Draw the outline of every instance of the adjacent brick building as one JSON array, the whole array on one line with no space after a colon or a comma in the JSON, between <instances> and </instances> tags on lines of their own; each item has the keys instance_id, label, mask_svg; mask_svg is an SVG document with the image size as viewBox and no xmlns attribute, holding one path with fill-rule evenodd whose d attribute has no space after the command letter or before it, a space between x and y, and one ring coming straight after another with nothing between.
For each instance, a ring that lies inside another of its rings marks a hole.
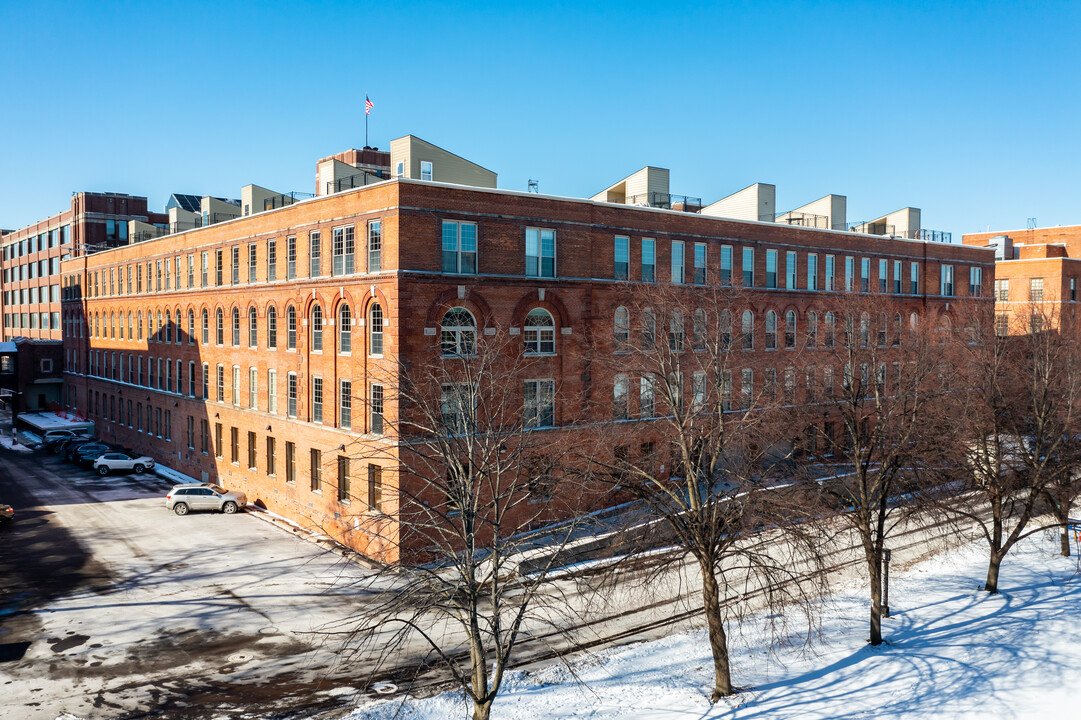
<instances>
[{"instance_id":1,"label":"adjacent brick building","mask_svg":"<svg viewBox=\"0 0 1081 720\"><path fill-rule=\"evenodd\" d=\"M398 363L438 362L446 338L465 330L524 336L528 314L550 331L537 357L544 369L536 383L559 388L538 432L567 433L589 402L612 397L612 378L589 372L587 338L612 338L619 297L630 282L644 294L657 283L704 284L737 281L755 289L751 323L820 322L842 291L881 293L890 324L914 313L934 323L955 296L980 296L993 277L993 254L986 249L760 222L732 220L684 212L399 178L336 192L263 213L65 261L62 266L66 380L65 405L95 420L100 436L153 455L171 467L245 491L250 500L306 525L320 527L354 549L375 554L373 527L392 536L397 510L395 448L389 438L376 457L354 453L357 437L379 444L384 419L395 415L391 393ZM769 348L760 340L755 351L785 353L785 343ZM523 388L523 396L544 394L538 385Z\"/></svg>"}]
</instances>

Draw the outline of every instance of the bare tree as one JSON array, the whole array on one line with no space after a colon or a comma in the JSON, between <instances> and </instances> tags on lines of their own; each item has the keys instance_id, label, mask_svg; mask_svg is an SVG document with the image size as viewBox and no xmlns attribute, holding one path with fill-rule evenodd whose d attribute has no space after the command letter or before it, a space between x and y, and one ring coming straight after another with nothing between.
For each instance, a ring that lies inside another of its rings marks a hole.
<instances>
[{"instance_id":1,"label":"bare tree","mask_svg":"<svg viewBox=\"0 0 1081 720\"><path fill-rule=\"evenodd\" d=\"M613 389L597 413L609 422L600 447L592 448L593 463L623 491L647 506L668 531L653 543L675 544L674 560L693 557L702 580L702 601L714 663L713 702L734 692L725 619L740 614L754 592L762 592L771 606L817 596L824 581L820 539L807 519L816 513L809 504L817 494L817 485L803 483L790 471L794 448L792 428L802 427L796 402L797 385L794 362L798 352L795 328L779 327L776 314L756 320L751 309L753 294L737 288L712 286L689 288L652 287L645 301L631 286L615 312L613 336L594 338L593 359ZM757 534L765 527L776 533L767 541ZM637 408L631 408L632 386L636 389ZM775 367L782 358L790 364Z\"/></svg>"},{"instance_id":2,"label":"bare tree","mask_svg":"<svg viewBox=\"0 0 1081 720\"><path fill-rule=\"evenodd\" d=\"M870 644L882 643L882 569L887 542L900 521L920 506L919 480L946 421L940 402L948 390L949 373L942 346L949 327L914 312L899 312L894 303L874 294L849 294L838 300L834 310L825 314L822 338L824 366L816 378L825 432L815 440L837 462L837 476L822 485L845 511L840 515L859 538L870 583Z\"/></svg>"},{"instance_id":3,"label":"bare tree","mask_svg":"<svg viewBox=\"0 0 1081 720\"><path fill-rule=\"evenodd\" d=\"M563 431L553 427L555 382L528 380L546 374L536 368L552 358L531 358L507 335L480 335L465 320L443 331L441 357L424 364L402 367L392 403L387 397L384 433L396 439L386 450L398 463L399 520L383 539L402 560L370 580L371 604L360 614L351 618L350 645L357 652L376 653L376 668L392 663L420 645L425 663L441 665L471 702L476 720L487 718L523 634L545 628L557 631L572 606L551 575L565 544L575 535L576 519L587 502L598 501L585 474L566 462L569 444ZM558 520L565 520L545 530L542 539L534 531ZM369 456L379 448L367 446L358 449Z\"/></svg>"},{"instance_id":4,"label":"bare tree","mask_svg":"<svg viewBox=\"0 0 1081 720\"><path fill-rule=\"evenodd\" d=\"M1007 554L1019 541L1049 526L1037 519L1047 499L1063 530L1064 555L1070 552L1065 528L1072 500L1077 491L1079 401L1081 397L1081 364L1076 357L1071 332L1060 327L1058 314L1047 305L1033 304L1023 318L996 330L990 308L978 304L957 315L964 320L964 331L953 334L950 357L958 381L950 402L958 409L952 443L944 443L953 459L943 458L942 466L948 478L955 479L939 505L950 515L975 525L989 546L989 558L985 588L990 594L998 591L1000 567ZM964 500L971 497L990 508L987 515Z\"/></svg>"}]
</instances>

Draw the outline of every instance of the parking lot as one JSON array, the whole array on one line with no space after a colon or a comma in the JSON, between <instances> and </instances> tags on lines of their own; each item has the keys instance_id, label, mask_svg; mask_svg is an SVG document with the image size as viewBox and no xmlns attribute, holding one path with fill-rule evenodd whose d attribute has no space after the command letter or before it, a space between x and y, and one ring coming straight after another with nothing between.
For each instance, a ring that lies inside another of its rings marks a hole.
<instances>
[{"instance_id":1,"label":"parking lot","mask_svg":"<svg viewBox=\"0 0 1081 720\"><path fill-rule=\"evenodd\" d=\"M0 501L14 506L17 519L0 533L0 680L3 689L2 717L53 720L66 711L79 718L204 718L232 716L232 712L340 703L358 672L337 665L336 645L318 630L349 612L355 601L344 589L345 581L366 571L252 514L192 513L181 518L164 507L164 496L173 483L151 474L101 476L49 454L23 455L4 450L0 452Z\"/></svg>"}]
</instances>

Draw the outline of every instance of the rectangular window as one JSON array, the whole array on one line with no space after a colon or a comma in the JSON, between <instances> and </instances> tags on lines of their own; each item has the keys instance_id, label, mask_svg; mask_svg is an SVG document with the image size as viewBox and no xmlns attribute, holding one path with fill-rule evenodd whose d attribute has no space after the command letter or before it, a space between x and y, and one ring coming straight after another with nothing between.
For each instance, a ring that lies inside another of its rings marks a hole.
<instances>
[{"instance_id":1,"label":"rectangular window","mask_svg":"<svg viewBox=\"0 0 1081 720\"><path fill-rule=\"evenodd\" d=\"M271 436L267 436L266 441L266 472L268 476L276 476L276 439Z\"/></svg>"},{"instance_id":2,"label":"rectangular window","mask_svg":"<svg viewBox=\"0 0 1081 720\"><path fill-rule=\"evenodd\" d=\"M311 418L312 422L321 423L323 419L323 380L319 377L312 377L312 401Z\"/></svg>"},{"instance_id":3,"label":"rectangular window","mask_svg":"<svg viewBox=\"0 0 1081 720\"><path fill-rule=\"evenodd\" d=\"M860 284L861 292L865 293L870 292L870 273L871 271L870 258L861 258L861 271Z\"/></svg>"},{"instance_id":4,"label":"rectangular window","mask_svg":"<svg viewBox=\"0 0 1081 720\"><path fill-rule=\"evenodd\" d=\"M349 458L345 456L338 456L337 459L338 478L338 500L341 502L348 502L350 497L349 476Z\"/></svg>"},{"instance_id":5,"label":"rectangular window","mask_svg":"<svg viewBox=\"0 0 1081 720\"><path fill-rule=\"evenodd\" d=\"M321 232L312 230L309 234L309 273L310 277L319 277L321 274Z\"/></svg>"},{"instance_id":6,"label":"rectangular window","mask_svg":"<svg viewBox=\"0 0 1081 720\"><path fill-rule=\"evenodd\" d=\"M853 290L854 276L854 257L850 256L846 256L844 260L844 288L846 292L850 292Z\"/></svg>"},{"instance_id":7,"label":"rectangular window","mask_svg":"<svg viewBox=\"0 0 1081 720\"><path fill-rule=\"evenodd\" d=\"M339 427L346 429L351 428L351 407L352 403L351 388L351 381L347 380L340 380L339 411Z\"/></svg>"},{"instance_id":8,"label":"rectangular window","mask_svg":"<svg viewBox=\"0 0 1081 720\"><path fill-rule=\"evenodd\" d=\"M217 402L224 402L224 366L221 364L217 364Z\"/></svg>"},{"instance_id":9,"label":"rectangular window","mask_svg":"<svg viewBox=\"0 0 1081 720\"><path fill-rule=\"evenodd\" d=\"M232 404L236 406L240 406L240 367L234 365L232 368Z\"/></svg>"},{"instance_id":10,"label":"rectangular window","mask_svg":"<svg viewBox=\"0 0 1081 720\"><path fill-rule=\"evenodd\" d=\"M322 472L321 459L321 451L314 448L310 450L310 488L312 492L321 492L321 476Z\"/></svg>"},{"instance_id":11,"label":"rectangular window","mask_svg":"<svg viewBox=\"0 0 1081 720\"><path fill-rule=\"evenodd\" d=\"M893 282L893 294L902 294L903 274L903 268L902 261L894 261L893 274L894 272Z\"/></svg>"},{"instance_id":12,"label":"rectangular window","mask_svg":"<svg viewBox=\"0 0 1081 720\"><path fill-rule=\"evenodd\" d=\"M831 255L826 255L825 260L825 291L836 291L835 274L835 256Z\"/></svg>"},{"instance_id":13,"label":"rectangular window","mask_svg":"<svg viewBox=\"0 0 1081 720\"><path fill-rule=\"evenodd\" d=\"M420 172L422 181L433 181L433 162L421 160L420 163Z\"/></svg>"},{"instance_id":14,"label":"rectangular window","mask_svg":"<svg viewBox=\"0 0 1081 720\"><path fill-rule=\"evenodd\" d=\"M200 449L203 454L209 454L209 424L207 420L204 419L200 421Z\"/></svg>"},{"instance_id":15,"label":"rectangular window","mask_svg":"<svg viewBox=\"0 0 1081 720\"><path fill-rule=\"evenodd\" d=\"M463 274L475 274L477 270L477 228L475 223L448 221L442 221L442 269L444 273Z\"/></svg>"},{"instance_id":16,"label":"rectangular window","mask_svg":"<svg viewBox=\"0 0 1081 720\"><path fill-rule=\"evenodd\" d=\"M879 276L878 289L878 293L886 293L888 286L888 261L880 258L878 265L878 272Z\"/></svg>"},{"instance_id":17,"label":"rectangular window","mask_svg":"<svg viewBox=\"0 0 1081 720\"><path fill-rule=\"evenodd\" d=\"M641 417L654 417L655 407L654 380L652 375L647 375L640 378L640 395L639 410Z\"/></svg>"},{"instance_id":18,"label":"rectangular window","mask_svg":"<svg viewBox=\"0 0 1081 720\"><path fill-rule=\"evenodd\" d=\"M249 390L248 397L249 403L248 407L252 409L257 409L258 387L257 389L258 379L258 369L252 366L249 370Z\"/></svg>"},{"instance_id":19,"label":"rectangular window","mask_svg":"<svg viewBox=\"0 0 1081 720\"><path fill-rule=\"evenodd\" d=\"M354 226L347 226L333 229L332 236L332 275L339 276L354 273Z\"/></svg>"},{"instance_id":20,"label":"rectangular window","mask_svg":"<svg viewBox=\"0 0 1081 720\"><path fill-rule=\"evenodd\" d=\"M1009 279L996 279L994 282L995 298L999 301L1009 301L1009 289L1010 283Z\"/></svg>"},{"instance_id":21,"label":"rectangular window","mask_svg":"<svg viewBox=\"0 0 1081 720\"><path fill-rule=\"evenodd\" d=\"M818 273L817 260L817 254L813 253L809 253L807 257L807 289L813 291L817 291L818 289L817 277Z\"/></svg>"},{"instance_id":22,"label":"rectangular window","mask_svg":"<svg viewBox=\"0 0 1081 720\"><path fill-rule=\"evenodd\" d=\"M297 375L291 371L287 376L287 415L292 418L295 418L297 414Z\"/></svg>"},{"instance_id":23,"label":"rectangular window","mask_svg":"<svg viewBox=\"0 0 1081 720\"><path fill-rule=\"evenodd\" d=\"M291 236L286 239L287 247L287 279L291 280L296 278L296 269L297 253L296 240L295 236Z\"/></svg>"},{"instance_id":24,"label":"rectangular window","mask_svg":"<svg viewBox=\"0 0 1081 720\"><path fill-rule=\"evenodd\" d=\"M1069 281L1069 287L1070 301L1072 302L1076 301L1076 278L1071 277ZM982 272L981 274L981 282L982 280Z\"/></svg>"},{"instance_id":25,"label":"rectangular window","mask_svg":"<svg viewBox=\"0 0 1081 720\"><path fill-rule=\"evenodd\" d=\"M723 245L720 249L720 280L722 285L730 285L732 280L733 260L733 251L731 246Z\"/></svg>"},{"instance_id":26,"label":"rectangular window","mask_svg":"<svg viewBox=\"0 0 1081 720\"><path fill-rule=\"evenodd\" d=\"M384 403L383 385L371 384L370 407L370 433L383 435Z\"/></svg>"},{"instance_id":27,"label":"rectangular window","mask_svg":"<svg viewBox=\"0 0 1081 720\"><path fill-rule=\"evenodd\" d=\"M707 279L707 248L705 243L696 243L694 249L694 275L693 282L700 285L705 284Z\"/></svg>"},{"instance_id":28,"label":"rectangular window","mask_svg":"<svg viewBox=\"0 0 1081 720\"><path fill-rule=\"evenodd\" d=\"M368 464L368 504L373 511L381 512L381 498L382 490L381 467L374 464Z\"/></svg>"},{"instance_id":29,"label":"rectangular window","mask_svg":"<svg viewBox=\"0 0 1081 720\"><path fill-rule=\"evenodd\" d=\"M268 412L276 415L277 407L276 382L276 370L271 369L267 371L268 377L267 391L268 393Z\"/></svg>"},{"instance_id":30,"label":"rectangular window","mask_svg":"<svg viewBox=\"0 0 1081 720\"><path fill-rule=\"evenodd\" d=\"M374 220L368 222L368 272L377 272L381 270L381 254L382 244L381 221Z\"/></svg>"},{"instance_id":31,"label":"rectangular window","mask_svg":"<svg viewBox=\"0 0 1081 720\"><path fill-rule=\"evenodd\" d=\"M794 251L786 251L786 283L785 287L789 289L797 289L797 253Z\"/></svg>"},{"instance_id":32,"label":"rectangular window","mask_svg":"<svg viewBox=\"0 0 1081 720\"><path fill-rule=\"evenodd\" d=\"M189 254L187 257L187 288L194 288L195 284L194 277L195 279L195 258L194 254ZM131 277L131 271L129 265L128 272L128 283L129 291L130 293Z\"/></svg>"},{"instance_id":33,"label":"rectangular window","mask_svg":"<svg viewBox=\"0 0 1081 720\"><path fill-rule=\"evenodd\" d=\"M1001 313L995 316L995 332L998 337L1006 337L1009 333L1009 314Z\"/></svg>"},{"instance_id":34,"label":"rectangular window","mask_svg":"<svg viewBox=\"0 0 1081 720\"><path fill-rule=\"evenodd\" d=\"M224 263L223 256L223 251L219 249L215 251L215 285L219 287L223 285L223 267Z\"/></svg>"},{"instance_id":35,"label":"rectangular window","mask_svg":"<svg viewBox=\"0 0 1081 720\"><path fill-rule=\"evenodd\" d=\"M643 238L642 243L641 278L642 282L655 282L655 240L647 238Z\"/></svg>"},{"instance_id":36,"label":"rectangular window","mask_svg":"<svg viewBox=\"0 0 1081 720\"><path fill-rule=\"evenodd\" d=\"M754 286L754 252L753 248L743 248L742 253L742 267L741 265L743 286L748 288Z\"/></svg>"},{"instance_id":37,"label":"rectangular window","mask_svg":"<svg viewBox=\"0 0 1081 720\"><path fill-rule=\"evenodd\" d=\"M623 236L615 236L614 241L614 279L619 280L629 280L629 237Z\"/></svg>"},{"instance_id":38,"label":"rectangular window","mask_svg":"<svg viewBox=\"0 0 1081 720\"><path fill-rule=\"evenodd\" d=\"M766 287L772 289L777 288L777 261L778 259L776 250L766 250Z\"/></svg>"},{"instance_id":39,"label":"rectangular window","mask_svg":"<svg viewBox=\"0 0 1081 720\"><path fill-rule=\"evenodd\" d=\"M972 296L982 296L982 268L978 267L970 267L970 275L969 294ZM1071 277L1071 297L1073 293L1073 280Z\"/></svg>"},{"instance_id":40,"label":"rectangular window","mask_svg":"<svg viewBox=\"0 0 1081 720\"><path fill-rule=\"evenodd\" d=\"M248 282L252 283L256 282L257 276L257 248L256 244L252 243L248 245Z\"/></svg>"},{"instance_id":41,"label":"rectangular window","mask_svg":"<svg viewBox=\"0 0 1081 720\"><path fill-rule=\"evenodd\" d=\"M624 420L628 418L628 406L629 384L628 376L624 374L617 374L614 379L613 388L613 418L617 420Z\"/></svg>"},{"instance_id":42,"label":"rectangular window","mask_svg":"<svg viewBox=\"0 0 1081 720\"><path fill-rule=\"evenodd\" d=\"M223 425L220 423L215 423L215 455L219 458L224 458Z\"/></svg>"},{"instance_id":43,"label":"rectangular window","mask_svg":"<svg viewBox=\"0 0 1081 720\"><path fill-rule=\"evenodd\" d=\"M1044 283L1043 278L1032 278L1030 281L1030 301L1035 302L1042 302L1044 298Z\"/></svg>"},{"instance_id":44,"label":"rectangular window","mask_svg":"<svg viewBox=\"0 0 1081 720\"><path fill-rule=\"evenodd\" d=\"M276 264L276 240L269 240L267 243L267 281L274 281L277 279Z\"/></svg>"},{"instance_id":45,"label":"rectangular window","mask_svg":"<svg viewBox=\"0 0 1081 720\"><path fill-rule=\"evenodd\" d=\"M285 458L286 480L287 484L294 484L296 477L296 458L295 443L291 441L286 441L285 446Z\"/></svg>"},{"instance_id":46,"label":"rectangular window","mask_svg":"<svg viewBox=\"0 0 1081 720\"><path fill-rule=\"evenodd\" d=\"M549 427L554 425L554 380L548 379L525 381L524 398L525 419L527 426L536 427Z\"/></svg>"},{"instance_id":47,"label":"rectangular window","mask_svg":"<svg viewBox=\"0 0 1081 720\"><path fill-rule=\"evenodd\" d=\"M253 470L257 469L256 458L256 433L251 431L247 432L248 448L247 446L248 454L248 469Z\"/></svg>"},{"instance_id":48,"label":"rectangular window","mask_svg":"<svg viewBox=\"0 0 1081 720\"><path fill-rule=\"evenodd\" d=\"M555 277L556 235L555 230L534 228L526 228L526 275L533 277Z\"/></svg>"},{"instance_id":49,"label":"rectangular window","mask_svg":"<svg viewBox=\"0 0 1081 720\"><path fill-rule=\"evenodd\" d=\"M919 294L919 264L916 262L910 262L910 294L916 295Z\"/></svg>"},{"instance_id":50,"label":"rectangular window","mask_svg":"<svg viewBox=\"0 0 1081 720\"><path fill-rule=\"evenodd\" d=\"M682 284L685 282L684 259L684 243L681 241L672 241L671 246L671 281L675 284Z\"/></svg>"},{"instance_id":51,"label":"rectangular window","mask_svg":"<svg viewBox=\"0 0 1081 720\"><path fill-rule=\"evenodd\" d=\"M196 397L196 386L195 361L189 361L188 368L188 381L189 385L188 394L191 397ZM129 383L130 381L130 363L129 365Z\"/></svg>"},{"instance_id":52,"label":"rectangular window","mask_svg":"<svg viewBox=\"0 0 1081 720\"><path fill-rule=\"evenodd\" d=\"M230 445L230 462L234 464L239 464L239 429L235 427L231 427L230 440L231 444Z\"/></svg>"}]
</instances>

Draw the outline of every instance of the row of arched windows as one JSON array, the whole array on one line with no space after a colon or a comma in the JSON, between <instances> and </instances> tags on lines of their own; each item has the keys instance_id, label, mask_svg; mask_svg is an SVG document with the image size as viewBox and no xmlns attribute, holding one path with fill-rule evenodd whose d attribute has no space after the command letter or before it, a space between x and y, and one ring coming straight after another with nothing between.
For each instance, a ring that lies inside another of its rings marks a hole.
<instances>
[{"instance_id":1,"label":"row of arched windows","mask_svg":"<svg viewBox=\"0 0 1081 720\"><path fill-rule=\"evenodd\" d=\"M461 307L454 307L445 312L440 322L440 346L442 356L466 356L474 354L476 345L477 324L473 315L468 309ZM522 330L524 351L528 355L552 355L556 353L555 330L555 322L551 313L542 308L536 308L527 313Z\"/></svg>"}]
</instances>

